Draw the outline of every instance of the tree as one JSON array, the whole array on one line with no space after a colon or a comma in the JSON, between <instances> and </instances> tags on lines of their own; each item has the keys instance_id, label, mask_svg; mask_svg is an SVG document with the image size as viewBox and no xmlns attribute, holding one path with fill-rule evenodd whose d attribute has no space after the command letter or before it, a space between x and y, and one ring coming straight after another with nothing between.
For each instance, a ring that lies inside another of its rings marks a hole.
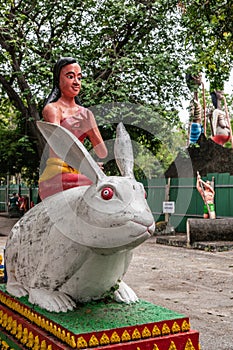
<instances>
[{"instance_id":1,"label":"tree","mask_svg":"<svg viewBox=\"0 0 233 350\"><path fill-rule=\"evenodd\" d=\"M78 58L85 71L87 79L81 96L84 104L89 106L98 103L125 100L125 95L132 102L144 102L153 104L170 99L174 104L174 96L179 96L176 90L180 85L182 70L178 60L172 30L175 20L174 15L167 20L166 13L172 11L172 7L164 6L164 1L159 2L149 1L145 2L113 1L65 1L61 3L54 1L47 2L35 1L5 1L1 1L1 32L0 36L1 54L1 69L0 82L2 87L21 113L31 125L31 130L35 135L35 121L39 119L39 110L38 105L48 93L51 87L52 79L51 67L60 55L72 55Z\"/></svg>"},{"instance_id":2,"label":"tree","mask_svg":"<svg viewBox=\"0 0 233 350\"><path fill-rule=\"evenodd\" d=\"M185 67L187 63L196 59L201 69L204 65L204 59L199 51L201 46L195 46L198 41L191 29L196 30L194 11L202 1L195 1L193 7L191 1L184 1L185 12L179 11L175 0L146 1L112 0L93 1L95 0L65 0L61 2L54 0L47 1L33 0L29 2L25 0L0 0L0 48L0 87L2 96L12 102L19 113L19 118L25 121L24 127L21 131L30 141L37 140L38 160L43 152L44 141L36 126L36 121L39 120L44 98L48 95L52 85L52 66L60 56L72 56L77 57L83 69L85 77L80 97L83 104L87 107L114 102L129 102L135 104L148 105L170 125L177 125L179 121L177 110L181 99L188 95L184 77ZM112 128L108 127L104 130L107 138L113 138ZM208 33L203 37L211 43L211 38ZM153 125L153 112L151 116L149 125ZM193 49L188 51L189 45L193 45ZM192 32L191 41L188 35ZM226 48L223 44L221 51Z\"/></svg>"},{"instance_id":3,"label":"tree","mask_svg":"<svg viewBox=\"0 0 233 350\"><path fill-rule=\"evenodd\" d=\"M38 161L36 151L36 144L34 140L30 142L25 129L25 125L24 120L17 118L18 113L13 105L9 104L9 101L2 99L1 111L0 118L0 147L1 151L0 166L0 175L3 179L5 174L21 174L22 180L29 179L33 182L37 181L38 175L38 167L37 165ZM28 169L30 169L30 176L28 173Z\"/></svg>"},{"instance_id":4,"label":"tree","mask_svg":"<svg viewBox=\"0 0 233 350\"><path fill-rule=\"evenodd\" d=\"M233 43L232 39L233 33L233 5L231 1L222 0L218 1L207 0L192 1L188 0L184 0L179 2L182 13L182 25L185 30L184 32L186 44L186 50L193 50L193 64L197 70L205 72L210 82L210 90L223 90L224 81L228 80L230 71L232 67L233 49Z\"/></svg>"},{"instance_id":5,"label":"tree","mask_svg":"<svg viewBox=\"0 0 233 350\"><path fill-rule=\"evenodd\" d=\"M91 109L96 117L103 136L107 141L107 146L109 154L104 166L106 172L110 175L119 174L114 161L114 157L113 153L116 127L119 122L123 122L131 138L133 145L135 161L135 167L134 171L137 179L141 179L145 177L152 177L162 176L165 170L181 148L185 145L184 130L178 127L174 128L174 124L167 121L167 116L166 112L163 113L150 107L137 104L127 103L122 102L120 103L115 103L98 105ZM90 150L89 145L85 146ZM95 160L101 161L99 158Z\"/></svg>"}]
</instances>

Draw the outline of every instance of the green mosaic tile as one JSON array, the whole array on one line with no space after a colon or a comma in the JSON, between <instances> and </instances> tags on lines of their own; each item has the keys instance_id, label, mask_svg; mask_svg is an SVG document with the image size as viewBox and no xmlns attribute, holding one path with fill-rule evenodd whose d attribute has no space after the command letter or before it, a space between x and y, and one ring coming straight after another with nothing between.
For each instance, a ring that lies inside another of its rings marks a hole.
<instances>
[{"instance_id":1,"label":"green mosaic tile","mask_svg":"<svg viewBox=\"0 0 233 350\"><path fill-rule=\"evenodd\" d=\"M185 316L160 306L148 302L140 299L139 302L132 304L128 304L118 303L109 299L82 304L78 304L75 310L62 313L49 312L29 303L27 297L23 297L19 299L15 298L32 309L50 319L50 320L59 324L70 331L76 334L89 333L89 332L106 330L116 328L138 325L182 318ZM0 290L5 291L5 285L0 285Z\"/></svg>"}]
</instances>

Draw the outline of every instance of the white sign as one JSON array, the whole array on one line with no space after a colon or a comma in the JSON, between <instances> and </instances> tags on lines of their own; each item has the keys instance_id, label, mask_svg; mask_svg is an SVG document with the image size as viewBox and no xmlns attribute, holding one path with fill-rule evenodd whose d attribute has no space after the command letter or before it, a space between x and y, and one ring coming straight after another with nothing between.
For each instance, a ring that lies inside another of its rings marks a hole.
<instances>
[{"instance_id":1,"label":"white sign","mask_svg":"<svg viewBox=\"0 0 233 350\"><path fill-rule=\"evenodd\" d=\"M169 213L171 214L175 212L175 202L173 201L169 201L167 202L163 202L163 213Z\"/></svg>"}]
</instances>

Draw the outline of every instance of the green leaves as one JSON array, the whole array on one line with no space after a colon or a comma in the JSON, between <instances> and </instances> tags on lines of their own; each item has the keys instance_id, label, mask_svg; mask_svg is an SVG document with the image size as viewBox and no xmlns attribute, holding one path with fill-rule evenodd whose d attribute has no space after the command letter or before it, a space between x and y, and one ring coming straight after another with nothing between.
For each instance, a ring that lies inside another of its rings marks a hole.
<instances>
[{"instance_id":1,"label":"green leaves","mask_svg":"<svg viewBox=\"0 0 233 350\"><path fill-rule=\"evenodd\" d=\"M214 2L204 1L182 1L185 10L182 16L182 22L186 30L186 42L188 42L192 45L195 59L202 68L210 82L211 86L211 90L218 89L222 89L225 81L228 79L232 63L233 47L231 38L233 29L232 22L232 7L231 2L222 0Z\"/></svg>"},{"instance_id":2,"label":"green leaves","mask_svg":"<svg viewBox=\"0 0 233 350\"><path fill-rule=\"evenodd\" d=\"M39 117L44 100L52 89L52 70L54 64L60 56L73 56L77 58L82 67L85 78L80 96L82 104L87 107L110 103L126 102L148 106L171 126L178 125L179 119L177 115L181 100L189 98L185 78L186 68L191 65L197 72L204 71L211 84L211 89L221 89L232 67L233 49L232 35L233 31L232 4L228 1L182 0L177 7L177 0L142 1L108 0L96 1L92 0L36 1L6 1L0 0L0 83L3 88L2 96L8 96L8 104L13 103L17 110L14 123L8 123L8 129L14 127L20 134L16 138L21 147L26 147L26 142L22 145L22 136L30 137L27 141L41 139L34 126L35 122ZM0 125L7 125L6 120L13 118L4 108L4 104L0 103ZM44 150L40 141L37 146L38 160ZM156 124L155 117L150 117L148 122L153 130ZM138 120L133 119L136 125L141 123L140 115L137 115ZM142 142L153 148L153 144L144 139ZM13 139L8 149L14 144Z\"/></svg>"}]
</instances>

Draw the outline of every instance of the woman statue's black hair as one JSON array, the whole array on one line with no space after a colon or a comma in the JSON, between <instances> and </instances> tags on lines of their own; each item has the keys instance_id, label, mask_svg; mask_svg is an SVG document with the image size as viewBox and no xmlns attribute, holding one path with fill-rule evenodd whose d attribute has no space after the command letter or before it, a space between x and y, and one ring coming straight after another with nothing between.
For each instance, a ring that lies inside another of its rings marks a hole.
<instances>
[{"instance_id":1,"label":"woman statue's black hair","mask_svg":"<svg viewBox=\"0 0 233 350\"><path fill-rule=\"evenodd\" d=\"M210 93L212 102L214 107L217 108L218 108L217 105L217 96L215 91L213 91Z\"/></svg>"},{"instance_id":2,"label":"woman statue's black hair","mask_svg":"<svg viewBox=\"0 0 233 350\"><path fill-rule=\"evenodd\" d=\"M53 73L53 88L47 99L45 100L44 105L43 107L52 102L56 102L61 96L61 90L60 92L59 82L60 74L62 67L63 67L70 64L77 63L78 63L76 59L71 57L61 57L56 63L54 66ZM77 96L74 97L76 104L81 105L81 104Z\"/></svg>"}]
</instances>

